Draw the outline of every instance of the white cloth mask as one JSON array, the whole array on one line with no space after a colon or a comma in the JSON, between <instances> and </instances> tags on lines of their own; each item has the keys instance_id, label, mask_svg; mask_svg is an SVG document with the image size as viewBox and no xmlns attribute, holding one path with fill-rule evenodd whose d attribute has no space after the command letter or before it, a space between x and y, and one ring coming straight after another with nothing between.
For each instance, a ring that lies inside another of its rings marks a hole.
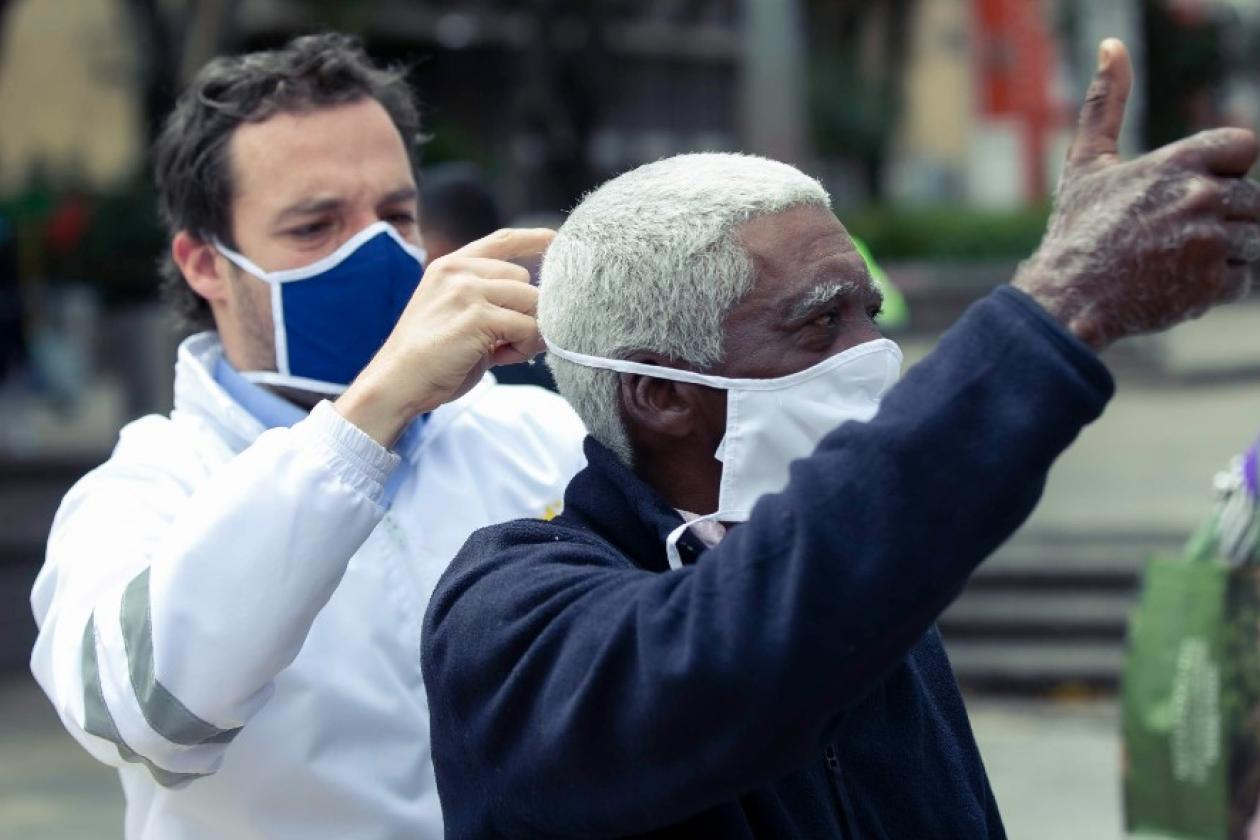
<instances>
[{"instance_id":1,"label":"white cloth mask","mask_svg":"<svg viewBox=\"0 0 1260 840\"><path fill-rule=\"evenodd\" d=\"M722 463L718 510L675 529L666 543L671 568L682 567L676 544L682 533L696 521L742 522L748 518L755 503L763 494L779 492L787 485L791 461L810 455L824 436L846 421L868 422L875 415L883 397L899 379L903 356L896 342L883 338L857 345L801 371L786 376L767 379L731 378L572 352L548 343L548 351L578 365L706 386L727 391L727 431L713 456Z\"/></svg>"}]
</instances>

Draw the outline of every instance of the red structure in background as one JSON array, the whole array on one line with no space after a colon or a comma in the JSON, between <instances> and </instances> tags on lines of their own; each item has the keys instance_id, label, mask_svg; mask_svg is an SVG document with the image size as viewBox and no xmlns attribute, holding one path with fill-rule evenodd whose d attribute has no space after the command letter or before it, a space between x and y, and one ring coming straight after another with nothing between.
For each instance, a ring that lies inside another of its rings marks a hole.
<instances>
[{"instance_id":1,"label":"red structure in background","mask_svg":"<svg viewBox=\"0 0 1260 840\"><path fill-rule=\"evenodd\" d=\"M1015 122L1022 130L1022 152L1025 199L1039 200L1048 196L1051 185L1047 184L1045 161L1051 135L1063 125L1063 110L1055 100L1053 86L1057 55L1045 3L1040 0L971 0L976 49L977 106L979 118Z\"/></svg>"}]
</instances>

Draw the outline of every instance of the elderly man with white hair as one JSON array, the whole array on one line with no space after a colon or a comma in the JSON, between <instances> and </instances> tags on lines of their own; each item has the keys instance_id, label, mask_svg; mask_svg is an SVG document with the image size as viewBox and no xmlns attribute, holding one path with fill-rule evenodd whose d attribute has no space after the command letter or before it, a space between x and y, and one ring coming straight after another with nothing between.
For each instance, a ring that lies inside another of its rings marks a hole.
<instances>
[{"instance_id":1,"label":"elderly man with white hair","mask_svg":"<svg viewBox=\"0 0 1260 840\"><path fill-rule=\"evenodd\" d=\"M1002 837L1002 824L934 621L972 572L1030 513L1053 461L1106 405L1114 384L1095 352L1123 335L1164 327L1239 292L1254 258L1260 195L1242 176L1256 157L1255 138L1239 129L1208 132L1125 164L1114 153L1129 76L1123 49L1105 47L1048 234L1013 282L972 307L929 357L898 383L901 354L873 325L881 298L819 183L787 165L740 155L689 155L653 163L611 180L576 207L545 255L538 318L560 389L586 423L588 466L568 486L564 513L550 521L517 521L477 531L444 575L427 611L422 658L432 717L432 749L449 837Z\"/></svg>"}]
</instances>

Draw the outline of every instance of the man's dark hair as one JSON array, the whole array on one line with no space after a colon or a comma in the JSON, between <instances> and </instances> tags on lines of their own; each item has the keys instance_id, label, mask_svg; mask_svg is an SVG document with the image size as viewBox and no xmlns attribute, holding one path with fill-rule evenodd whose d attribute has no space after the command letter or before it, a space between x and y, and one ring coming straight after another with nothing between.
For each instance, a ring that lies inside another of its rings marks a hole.
<instances>
[{"instance_id":1,"label":"man's dark hair","mask_svg":"<svg viewBox=\"0 0 1260 840\"><path fill-rule=\"evenodd\" d=\"M233 132L242 123L263 121L279 113L299 113L371 98L382 105L401 134L414 172L416 168L420 121L417 106L405 79L406 69L379 67L367 56L357 38L329 33L298 37L279 49L213 59L200 71L179 98L154 145L155 173L161 219L171 236L184 229L203 241L216 237L229 247L236 247L231 232L232 177L228 151ZM189 287L168 253L160 263L163 295L186 324L202 328L214 326L209 304Z\"/></svg>"},{"instance_id":2,"label":"man's dark hair","mask_svg":"<svg viewBox=\"0 0 1260 840\"><path fill-rule=\"evenodd\" d=\"M420 182L421 206L421 226L423 230L438 232L459 247L494 232L502 226L498 205L492 190L478 167L470 163L454 162L440 164L427 168Z\"/></svg>"}]
</instances>

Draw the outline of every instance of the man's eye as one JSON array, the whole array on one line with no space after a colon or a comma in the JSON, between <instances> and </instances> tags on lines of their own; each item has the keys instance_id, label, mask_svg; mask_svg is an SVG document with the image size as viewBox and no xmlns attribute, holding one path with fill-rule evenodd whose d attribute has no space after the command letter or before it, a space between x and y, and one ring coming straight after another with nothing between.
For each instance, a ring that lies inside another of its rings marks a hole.
<instances>
[{"instance_id":1,"label":"man's eye","mask_svg":"<svg viewBox=\"0 0 1260 840\"><path fill-rule=\"evenodd\" d=\"M836 310L830 310L817 316L809 324L826 329L834 328L840 319L840 313Z\"/></svg>"},{"instance_id":2,"label":"man's eye","mask_svg":"<svg viewBox=\"0 0 1260 840\"><path fill-rule=\"evenodd\" d=\"M884 304L882 298L879 302L868 307L869 316L871 320L877 320L884 312Z\"/></svg>"},{"instance_id":3,"label":"man's eye","mask_svg":"<svg viewBox=\"0 0 1260 840\"><path fill-rule=\"evenodd\" d=\"M414 214L409 212L399 212L387 215L387 221L393 224L401 226L408 226L416 223L416 218Z\"/></svg>"},{"instance_id":4,"label":"man's eye","mask_svg":"<svg viewBox=\"0 0 1260 840\"><path fill-rule=\"evenodd\" d=\"M305 224L289 229L288 233L291 236L302 239L312 238L326 231L329 226L329 222L325 221L318 221Z\"/></svg>"}]
</instances>

